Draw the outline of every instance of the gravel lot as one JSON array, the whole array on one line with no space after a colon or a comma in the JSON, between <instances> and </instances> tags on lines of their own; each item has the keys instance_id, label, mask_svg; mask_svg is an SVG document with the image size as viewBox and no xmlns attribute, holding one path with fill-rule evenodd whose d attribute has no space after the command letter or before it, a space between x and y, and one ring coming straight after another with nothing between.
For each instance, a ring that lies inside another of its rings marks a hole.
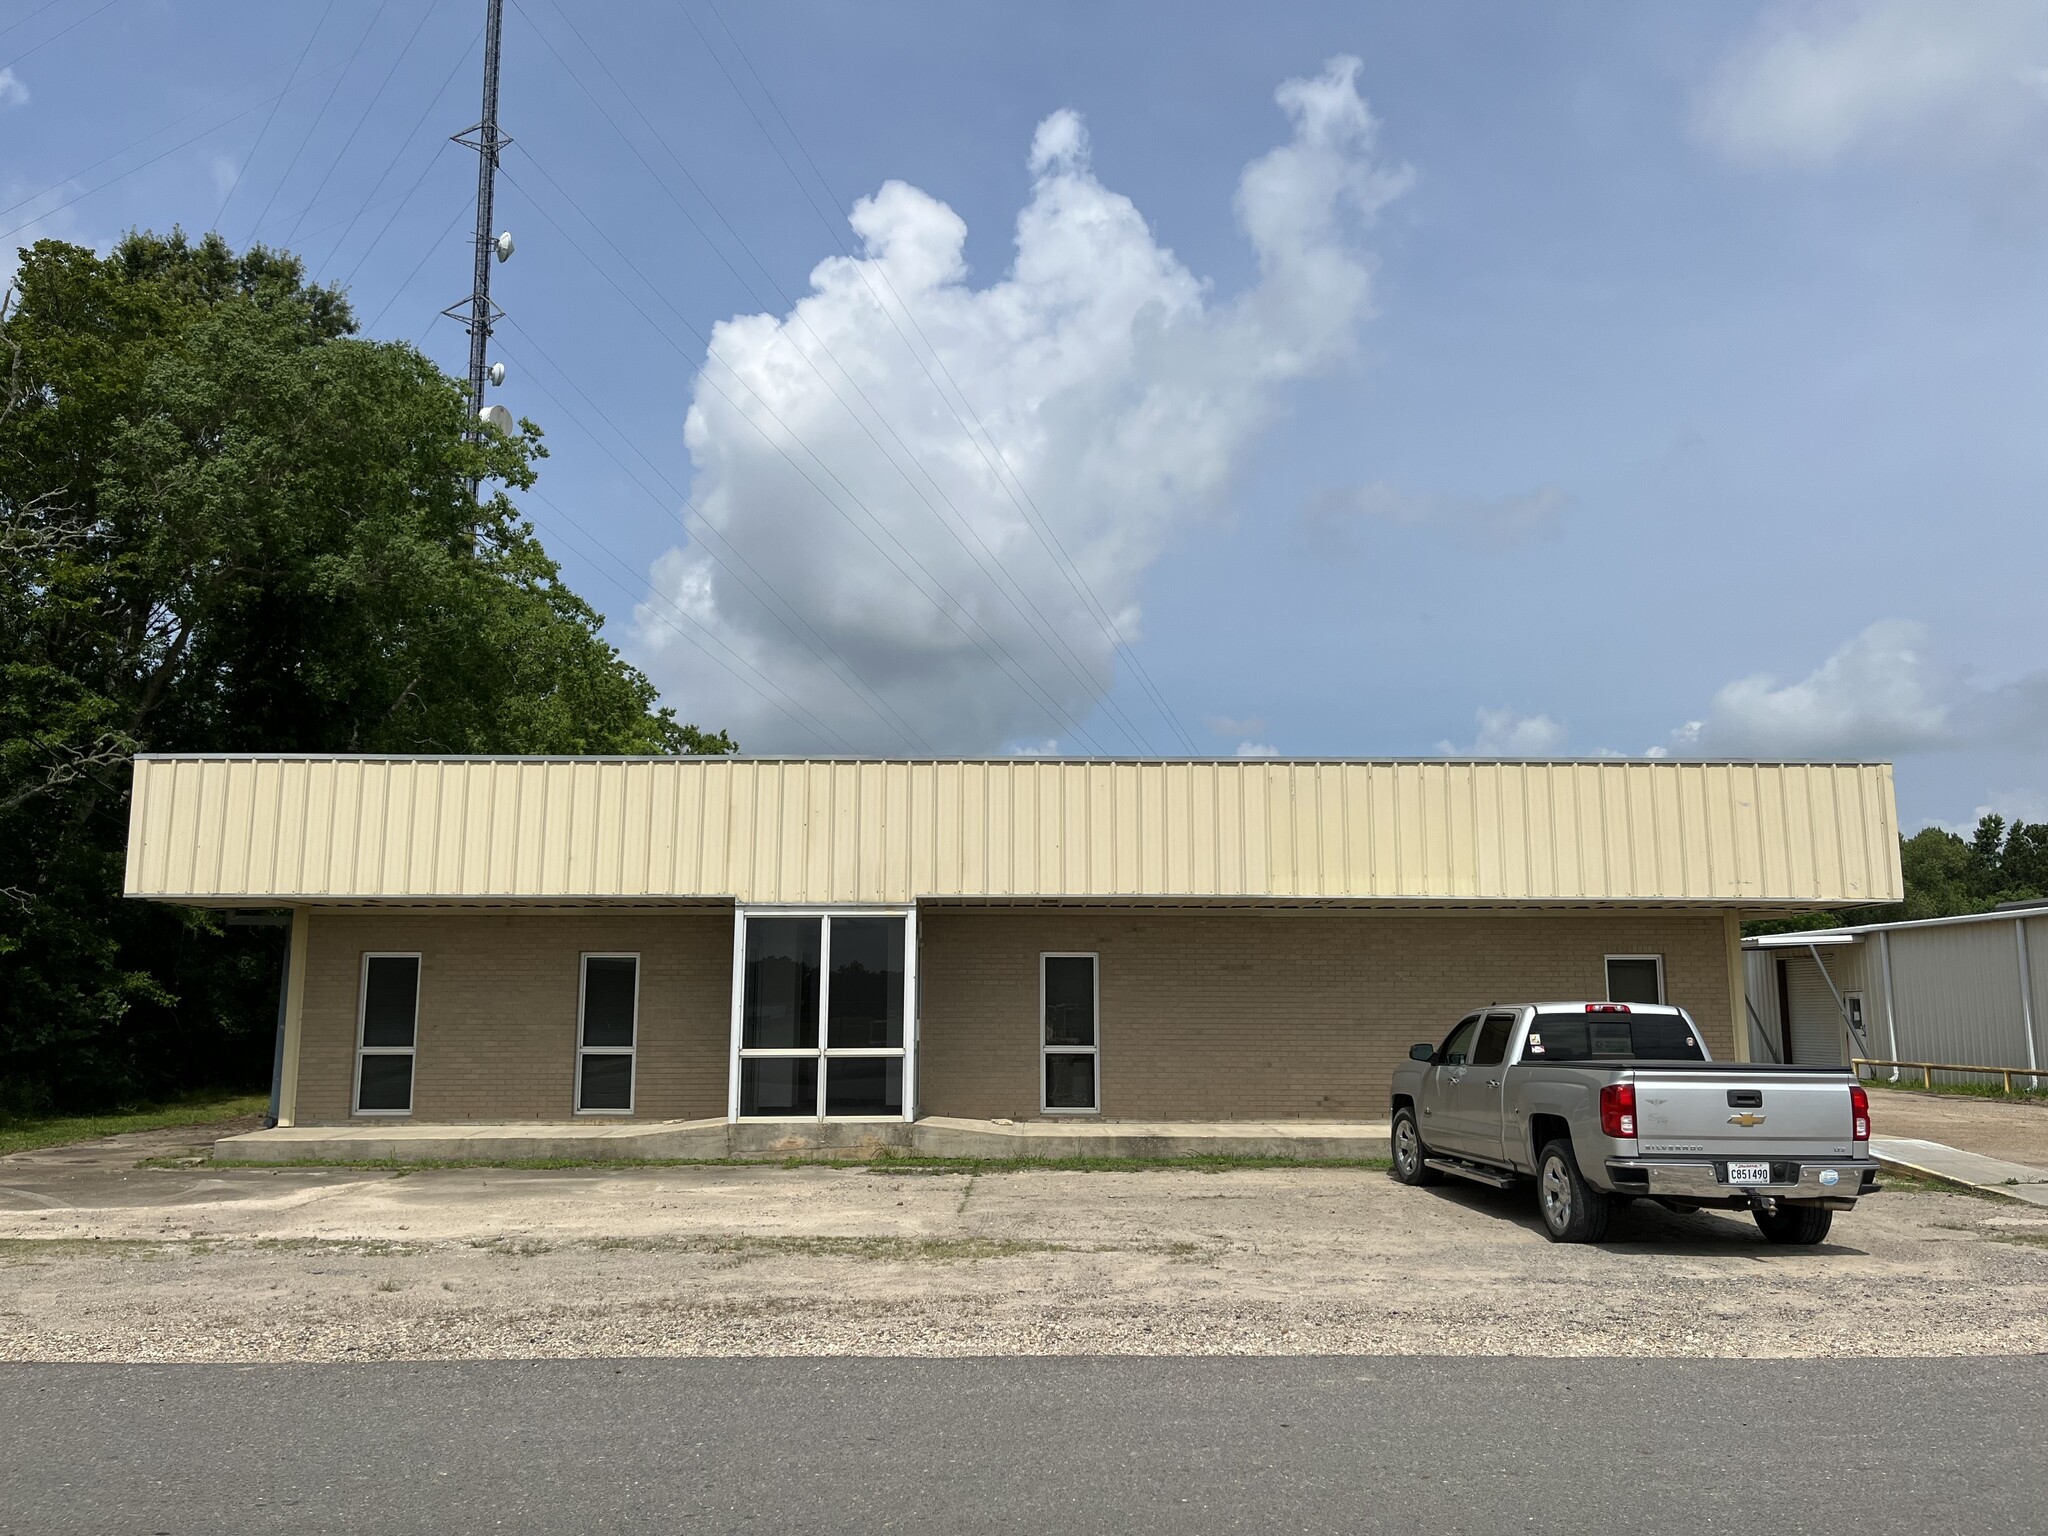
<instances>
[{"instance_id":1,"label":"gravel lot","mask_svg":"<svg viewBox=\"0 0 2048 1536\"><path fill-rule=\"evenodd\" d=\"M1356 1354L1767 1356L2015 1354L2048 1351L2048 1213L1945 1192L1888 1192L1838 1220L1831 1244L1808 1251L1769 1248L1746 1218L1631 1208L1602 1248L1555 1247L1540 1235L1528 1196L1458 1186L1413 1191L1365 1169L967 1173L712 1167L542 1171L136 1168L137 1158L177 1150L177 1132L0 1159L0 1360L216 1361L606 1357L651 1355Z\"/></svg>"}]
</instances>

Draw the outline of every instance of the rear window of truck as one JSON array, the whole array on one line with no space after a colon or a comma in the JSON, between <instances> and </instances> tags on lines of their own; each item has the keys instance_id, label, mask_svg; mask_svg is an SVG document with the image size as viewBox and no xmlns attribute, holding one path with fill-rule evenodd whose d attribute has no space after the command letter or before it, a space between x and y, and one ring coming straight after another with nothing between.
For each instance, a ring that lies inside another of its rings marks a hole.
<instances>
[{"instance_id":1,"label":"rear window of truck","mask_svg":"<svg viewBox=\"0 0 2048 1536\"><path fill-rule=\"evenodd\" d=\"M1522 1058L1534 1062L1570 1062L1592 1060L1699 1061L1707 1059L1694 1030L1681 1018L1665 1015L1539 1013L1532 1023Z\"/></svg>"}]
</instances>

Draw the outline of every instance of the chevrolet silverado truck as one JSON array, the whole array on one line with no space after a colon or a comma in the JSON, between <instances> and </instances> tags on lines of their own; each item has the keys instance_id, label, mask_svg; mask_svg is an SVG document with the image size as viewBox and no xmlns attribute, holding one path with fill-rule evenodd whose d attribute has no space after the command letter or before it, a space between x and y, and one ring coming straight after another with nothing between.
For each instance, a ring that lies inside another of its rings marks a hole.
<instances>
[{"instance_id":1,"label":"chevrolet silverado truck","mask_svg":"<svg viewBox=\"0 0 2048 1536\"><path fill-rule=\"evenodd\" d=\"M1713 1061L1691 1017L1680 1007L1604 1002L1493 1005L1462 1018L1439 1045L1416 1044L1392 1082L1392 1157L1395 1176L1406 1185L1429 1185L1451 1175L1506 1189L1533 1178L1546 1233L1557 1242L1599 1242L1615 1204L1642 1197L1682 1212L1710 1206L1751 1211L1765 1238L1777 1244L1816 1244L1827 1235L1835 1212L1878 1190L1866 1092L1848 1069Z\"/></svg>"}]
</instances>

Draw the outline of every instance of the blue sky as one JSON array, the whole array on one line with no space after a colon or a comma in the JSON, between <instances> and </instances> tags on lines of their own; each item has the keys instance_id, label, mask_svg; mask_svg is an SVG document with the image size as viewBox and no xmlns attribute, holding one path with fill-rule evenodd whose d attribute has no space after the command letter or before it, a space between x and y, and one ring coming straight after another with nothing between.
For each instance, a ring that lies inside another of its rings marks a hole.
<instances>
[{"instance_id":1,"label":"blue sky","mask_svg":"<svg viewBox=\"0 0 2048 1536\"><path fill-rule=\"evenodd\" d=\"M2048 7L2038 3L1175 5L579 5L508 5L499 217L520 248L496 274L505 404L543 426L552 452L532 514L569 575L683 714L760 750L1841 755L1895 758L1905 823L1967 823L1983 807L2048 820L2048 451ZM0 16L0 227L104 245L132 224L291 243L325 281L348 281L368 329L462 366L464 338L437 310L464 294L474 159L446 138L474 118L482 1L6 0Z\"/></svg>"}]
</instances>

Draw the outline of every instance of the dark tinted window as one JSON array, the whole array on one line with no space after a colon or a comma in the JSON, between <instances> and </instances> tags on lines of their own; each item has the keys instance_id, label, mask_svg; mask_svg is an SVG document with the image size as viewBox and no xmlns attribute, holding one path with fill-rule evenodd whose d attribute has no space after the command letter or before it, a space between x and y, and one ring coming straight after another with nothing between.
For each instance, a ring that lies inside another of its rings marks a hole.
<instances>
[{"instance_id":1,"label":"dark tinted window","mask_svg":"<svg viewBox=\"0 0 2048 1536\"><path fill-rule=\"evenodd\" d=\"M375 1048L402 1048L414 1046L420 961L417 956L371 956L366 965L362 1045Z\"/></svg>"},{"instance_id":2,"label":"dark tinted window","mask_svg":"<svg viewBox=\"0 0 2048 1536\"><path fill-rule=\"evenodd\" d=\"M583 1044L587 1047L631 1047L634 1043L634 1026L637 960L627 957L588 957L585 961Z\"/></svg>"},{"instance_id":3,"label":"dark tinted window","mask_svg":"<svg viewBox=\"0 0 2048 1536\"><path fill-rule=\"evenodd\" d=\"M1473 1065L1491 1065L1503 1062L1515 1015L1500 1013L1487 1016L1478 1033L1471 1058Z\"/></svg>"},{"instance_id":4,"label":"dark tinted window","mask_svg":"<svg viewBox=\"0 0 2048 1536\"><path fill-rule=\"evenodd\" d=\"M1664 1002L1662 991L1661 961L1655 956L1609 957L1606 964L1609 1001L1625 1003L1660 1004Z\"/></svg>"},{"instance_id":5,"label":"dark tinted window","mask_svg":"<svg viewBox=\"0 0 2048 1536\"><path fill-rule=\"evenodd\" d=\"M580 1063L580 1108L585 1111L602 1110L625 1111L631 1108L633 1056L622 1053L583 1054Z\"/></svg>"},{"instance_id":6,"label":"dark tinted window","mask_svg":"<svg viewBox=\"0 0 2048 1536\"><path fill-rule=\"evenodd\" d=\"M413 1056L407 1054L365 1054L360 1059L360 1082L358 1110L408 1112L411 1107L413 1067Z\"/></svg>"},{"instance_id":7,"label":"dark tinted window","mask_svg":"<svg viewBox=\"0 0 2048 1536\"><path fill-rule=\"evenodd\" d=\"M819 1058L815 1056L743 1058L741 1065L741 1093L740 1112L742 1116L779 1118L795 1116L808 1117L817 1115L817 1075Z\"/></svg>"},{"instance_id":8,"label":"dark tinted window","mask_svg":"<svg viewBox=\"0 0 2048 1536\"><path fill-rule=\"evenodd\" d=\"M831 976L827 1046L835 1048L894 1048L903 1045L904 989L904 920L899 917L834 917L831 927ZM837 1084L828 1090L828 1098L837 1097ZM868 1113L864 1110L849 1110L845 1113Z\"/></svg>"},{"instance_id":9,"label":"dark tinted window","mask_svg":"<svg viewBox=\"0 0 2048 1536\"><path fill-rule=\"evenodd\" d=\"M826 1095L826 1113L830 1115L871 1116L899 1115L902 1111L902 1057L836 1057L829 1062Z\"/></svg>"},{"instance_id":10,"label":"dark tinted window","mask_svg":"<svg viewBox=\"0 0 2048 1536\"><path fill-rule=\"evenodd\" d=\"M1096 1042L1095 999L1095 959L1090 956L1049 956L1044 957L1044 1043L1049 1046L1093 1046Z\"/></svg>"},{"instance_id":11,"label":"dark tinted window","mask_svg":"<svg viewBox=\"0 0 2048 1536\"><path fill-rule=\"evenodd\" d=\"M1523 1055L1528 1061L1636 1060L1647 1061L1698 1061L1706 1058L1694 1031L1683 1018L1673 1015L1543 1013L1534 1020Z\"/></svg>"},{"instance_id":12,"label":"dark tinted window","mask_svg":"<svg viewBox=\"0 0 2048 1536\"><path fill-rule=\"evenodd\" d=\"M1096 1108L1096 1057L1091 1054L1047 1053L1044 1058L1046 1107L1050 1109L1072 1109L1087 1110Z\"/></svg>"},{"instance_id":13,"label":"dark tinted window","mask_svg":"<svg viewBox=\"0 0 2048 1536\"><path fill-rule=\"evenodd\" d=\"M748 1048L815 1048L818 1043L818 1010L821 948L820 919L812 918L749 918L746 924L746 953L741 1044ZM801 1090L792 1090L800 1100Z\"/></svg>"}]
</instances>

